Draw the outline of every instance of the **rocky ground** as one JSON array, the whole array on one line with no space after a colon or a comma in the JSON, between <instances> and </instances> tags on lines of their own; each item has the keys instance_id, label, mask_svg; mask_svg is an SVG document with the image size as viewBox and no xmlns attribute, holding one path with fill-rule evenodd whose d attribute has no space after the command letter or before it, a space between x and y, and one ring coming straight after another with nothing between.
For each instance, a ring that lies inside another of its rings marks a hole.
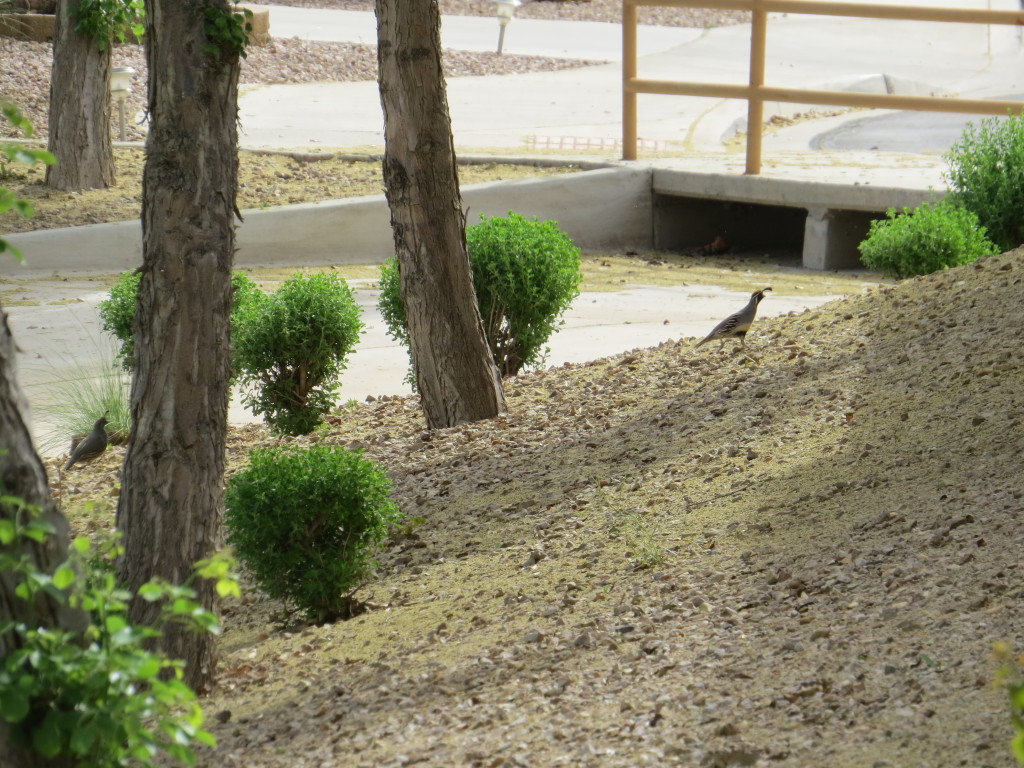
<instances>
[{"instance_id":1,"label":"rocky ground","mask_svg":"<svg viewBox=\"0 0 1024 768\"><path fill-rule=\"evenodd\" d=\"M283 625L273 619L283 609L250 588L242 601L228 605L218 690L205 701L220 747L201 758L202 766L635 766L639 765L924 768L959 766L1007 768L1011 730L1005 693L994 686L993 642L1024 648L1022 552L1024 525L1022 427L1024 341L1014 328L1024 279L1024 252L1018 251L974 265L876 290L791 316L758 321L751 339L757 355L709 346L694 351L691 339L519 377L507 383L509 413L488 422L426 433L415 397L378 400L341 411L317 440L362 449L394 478L396 499L414 522L383 553L378 577L357 593L371 610L356 619L328 626ZM82 511L86 500L114 496L121 448L66 481L64 500L79 531L110 522ZM234 472L251 447L276 443L260 426L232 431L230 461Z\"/></svg>"}]
</instances>

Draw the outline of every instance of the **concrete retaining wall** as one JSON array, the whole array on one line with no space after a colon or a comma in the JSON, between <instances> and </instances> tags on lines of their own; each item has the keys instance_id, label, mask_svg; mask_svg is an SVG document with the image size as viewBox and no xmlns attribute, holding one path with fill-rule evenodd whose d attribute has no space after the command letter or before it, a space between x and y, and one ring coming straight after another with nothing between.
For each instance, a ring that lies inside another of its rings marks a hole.
<instances>
[{"instance_id":1,"label":"concrete retaining wall","mask_svg":"<svg viewBox=\"0 0 1024 768\"><path fill-rule=\"evenodd\" d=\"M478 221L480 215L505 215L511 210L528 217L557 221L581 249L602 251L629 248L651 248L653 243L651 187L651 169L640 167L616 167L573 174L467 185L461 190L470 225ZM236 266L309 266L380 263L394 253L389 211L384 195L243 211L244 222L238 225ZM37 273L107 273L136 268L142 261L141 222L134 221L14 234L6 238L26 255L26 266L20 267L10 259L0 259L0 276L14 277Z\"/></svg>"},{"instance_id":2,"label":"concrete retaining wall","mask_svg":"<svg viewBox=\"0 0 1024 768\"><path fill-rule=\"evenodd\" d=\"M720 236L731 246L738 249L777 248L801 249L803 267L816 270L863 269L858 246L867 235L872 219L884 218L888 208L914 207L943 198L946 190L940 190L866 184L836 183L746 175L688 172L654 168L652 179L654 245L656 249L676 250L700 247Z\"/></svg>"}]
</instances>

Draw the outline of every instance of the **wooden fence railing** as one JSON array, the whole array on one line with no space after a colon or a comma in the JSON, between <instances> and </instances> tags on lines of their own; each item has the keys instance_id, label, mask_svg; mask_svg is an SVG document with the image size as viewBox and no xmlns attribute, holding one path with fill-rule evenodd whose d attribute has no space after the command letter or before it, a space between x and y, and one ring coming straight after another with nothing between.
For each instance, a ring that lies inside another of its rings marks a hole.
<instances>
[{"instance_id":1,"label":"wooden fence railing","mask_svg":"<svg viewBox=\"0 0 1024 768\"><path fill-rule=\"evenodd\" d=\"M764 84L768 18L770 12L885 19L1024 26L1024 11L926 7L813 0L623 0L623 160L635 160L637 155L637 94L654 94L700 96L747 100L748 106L745 173L755 175L761 171L762 136L765 101L837 106L997 115L1024 110L1024 103L1014 101L878 94L772 87ZM749 77L748 85L645 79L637 77L637 23L639 6L693 7L752 11Z\"/></svg>"}]
</instances>

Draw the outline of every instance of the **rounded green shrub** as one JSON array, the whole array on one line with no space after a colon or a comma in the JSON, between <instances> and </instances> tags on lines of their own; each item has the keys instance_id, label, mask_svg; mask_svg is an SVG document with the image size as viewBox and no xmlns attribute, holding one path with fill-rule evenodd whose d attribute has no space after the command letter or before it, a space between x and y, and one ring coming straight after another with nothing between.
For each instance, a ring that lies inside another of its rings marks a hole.
<instances>
[{"instance_id":1,"label":"rounded green shrub","mask_svg":"<svg viewBox=\"0 0 1024 768\"><path fill-rule=\"evenodd\" d=\"M273 294L255 296L241 308L233 339L235 365L241 382L247 387L242 401L254 414L263 416L273 429L285 434L305 434L313 430L333 405L347 357L353 350L362 332L361 311L347 283L336 275L320 273L307 276L294 275Z\"/></svg>"},{"instance_id":2,"label":"rounded green shrub","mask_svg":"<svg viewBox=\"0 0 1024 768\"><path fill-rule=\"evenodd\" d=\"M375 464L363 458L361 453L337 446L319 445L307 449L293 448L256 449L250 453L250 466L230 479L227 489L225 518L228 541L261 588L272 598L280 599L304 611L309 618L322 622L345 616L350 605L349 594L366 580L375 564L372 554L401 514L390 496L392 483Z\"/></svg>"},{"instance_id":3,"label":"rounded green shrub","mask_svg":"<svg viewBox=\"0 0 1024 768\"><path fill-rule=\"evenodd\" d=\"M400 277L398 259L391 257L381 264L378 285L380 292L378 300L378 308L388 329L388 335L409 349L411 344L408 332L408 325L401 293Z\"/></svg>"},{"instance_id":4,"label":"rounded green shrub","mask_svg":"<svg viewBox=\"0 0 1024 768\"><path fill-rule=\"evenodd\" d=\"M890 208L886 219L872 221L867 238L859 246L863 263L870 268L897 278L928 274L943 269L973 262L982 257L998 254L999 250L986 236L984 227L980 227L976 216L968 210L944 201L933 206L926 203L914 209L904 208L901 214Z\"/></svg>"},{"instance_id":5,"label":"rounded green shrub","mask_svg":"<svg viewBox=\"0 0 1024 768\"><path fill-rule=\"evenodd\" d=\"M949 200L974 213L992 241L1003 251L1008 251L1024 243L1024 116L1011 116L1004 118L985 118L977 125L969 122L959 141L953 144L944 157L948 165L944 177L950 190Z\"/></svg>"},{"instance_id":6,"label":"rounded green shrub","mask_svg":"<svg viewBox=\"0 0 1024 768\"><path fill-rule=\"evenodd\" d=\"M487 342L502 377L514 376L525 367L536 367L543 363L549 338L562 321L562 316L580 292L580 251L554 221L541 221L510 212L507 217L481 217L481 223L467 227L466 234L475 292ZM409 347L407 320L400 294L399 266L392 258L381 268L379 308L392 337Z\"/></svg>"},{"instance_id":7,"label":"rounded green shrub","mask_svg":"<svg viewBox=\"0 0 1024 768\"><path fill-rule=\"evenodd\" d=\"M99 309L102 329L117 338L121 343L117 357L123 369L129 372L132 368L134 351L133 323L136 307L138 289L141 281L141 271L127 271L122 273L119 279L111 289L109 298L100 302Z\"/></svg>"},{"instance_id":8,"label":"rounded green shrub","mask_svg":"<svg viewBox=\"0 0 1024 768\"><path fill-rule=\"evenodd\" d=\"M125 371L132 371L134 351L133 322L136 308L138 291L142 275L140 271L125 271L111 289L109 298L99 303L99 310L102 329L111 334L122 343L116 357ZM232 274L232 285L234 290L232 316L232 329L234 333L237 328L237 321L240 310L253 297L261 295L259 288L244 272L237 271Z\"/></svg>"}]
</instances>

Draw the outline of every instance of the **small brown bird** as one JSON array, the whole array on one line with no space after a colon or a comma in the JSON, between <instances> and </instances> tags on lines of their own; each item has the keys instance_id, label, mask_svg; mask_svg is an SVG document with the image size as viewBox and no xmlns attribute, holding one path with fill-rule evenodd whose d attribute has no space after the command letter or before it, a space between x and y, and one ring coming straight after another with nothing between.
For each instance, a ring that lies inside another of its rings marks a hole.
<instances>
[{"instance_id":1,"label":"small brown bird","mask_svg":"<svg viewBox=\"0 0 1024 768\"><path fill-rule=\"evenodd\" d=\"M702 340L695 347L699 347L710 340L718 339L722 341L722 346L727 338L738 338L745 349L745 335L751 326L756 314L758 305L765 297L765 292L773 290L769 287L753 292L747 305L741 310L731 315L720 323Z\"/></svg>"},{"instance_id":2,"label":"small brown bird","mask_svg":"<svg viewBox=\"0 0 1024 768\"><path fill-rule=\"evenodd\" d=\"M65 471L69 469L76 463L94 460L104 452L108 444L108 437L105 429L108 422L106 414L95 422L93 430L73 447L69 461L65 467Z\"/></svg>"}]
</instances>

